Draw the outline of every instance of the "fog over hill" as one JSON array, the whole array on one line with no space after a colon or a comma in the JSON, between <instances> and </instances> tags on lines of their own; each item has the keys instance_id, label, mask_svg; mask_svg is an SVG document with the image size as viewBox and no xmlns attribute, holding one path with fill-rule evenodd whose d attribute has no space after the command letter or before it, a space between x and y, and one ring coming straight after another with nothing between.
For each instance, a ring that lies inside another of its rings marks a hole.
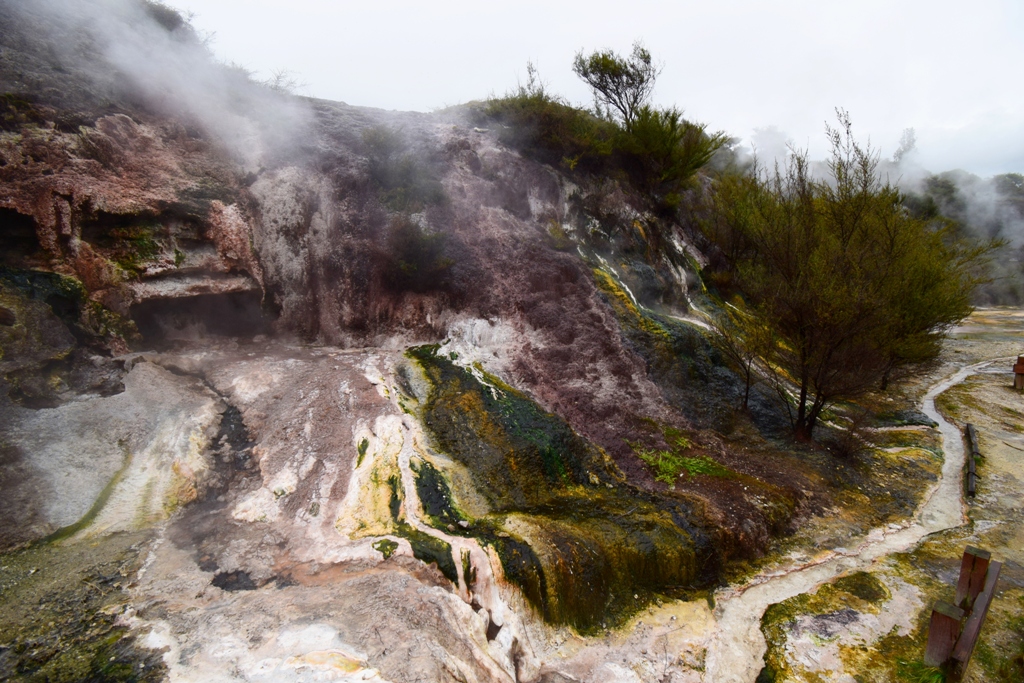
<instances>
[{"instance_id":1,"label":"fog over hill","mask_svg":"<svg viewBox=\"0 0 1024 683\"><path fill-rule=\"evenodd\" d=\"M750 0L663 3L641 0L625 10L616 3L565 1L555 6L530 0L515 7L454 2L428 6L400 0L361 5L296 0L285 11L273 3L241 3L236 0L174 1L173 6L195 12L194 25L212 37L211 47L221 60L239 62L266 78L285 68L314 96L388 109L428 111L506 92L527 79L526 62L531 60L551 89L582 105L592 100L569 66L576 51L610 48L623 53L640 38L665 67L653 97L656 105L679 105L690 116L741 139L746 147L758 142L758 129L777 128L818 159L829 149L820 133L837 105L851 112L859 130L889 157L897 149L903 129L916 128L923 165L934 172L963 168L982 177L1024 171L1023 97L1007 78L1024 56L1019 36L1024 28L1024 11L1015 0L988 0L968 6L949 0L866 1L848 4L784 0L767 4Z\"/></svg>"}]
</instances>

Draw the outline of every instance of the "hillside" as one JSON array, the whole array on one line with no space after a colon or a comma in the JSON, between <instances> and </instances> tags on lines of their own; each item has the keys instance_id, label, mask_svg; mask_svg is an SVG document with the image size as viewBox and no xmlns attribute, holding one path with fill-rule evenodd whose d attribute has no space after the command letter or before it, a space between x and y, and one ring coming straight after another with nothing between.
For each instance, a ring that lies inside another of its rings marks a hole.
<instances>
[{"instance_id":1,"label":"hillside","mask_svg":"<svg viewBox=\"0 0 1024 683\"><path fill-rule=\"evenodd\" d=\"M289 95L212 61L186 20L158 6L137 2L25 3L0 1L0 404L0 542L8 567L35 567L4 620L0 669L7 676L44 672L62 681L103 669L104 680L308 680L311 671L345 680L558 681L597 675L615 657L595 649L603 634L656 610L686 610L729 578L741 577L792 534L832 548L871 527L910 519L939 465L927 449L896 458L882 450L843 460L816 446L790 443L768 387L755 387L748 411L741 411L744 383L713 340L705 310L717 305L701 283L705 241L688 221L665 217L622 179L572 173L512 146L507 128L478 103L429 114L389 112ZM929 423L899 395L876 409L875 426ZM671 667L691 674L704 665L680 657ZM648 248L652 232L669 236L660 252ZM621 650L634 654L656 647L641 639Z\"/></svg>"}]
</instances>

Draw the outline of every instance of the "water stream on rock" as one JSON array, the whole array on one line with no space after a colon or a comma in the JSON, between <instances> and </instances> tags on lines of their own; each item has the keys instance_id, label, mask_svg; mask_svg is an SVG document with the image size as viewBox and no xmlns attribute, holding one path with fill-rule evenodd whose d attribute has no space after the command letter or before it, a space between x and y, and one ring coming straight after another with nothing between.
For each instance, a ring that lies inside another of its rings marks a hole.
<instances>
[{"instance_id":1,"label":"water stream on rock","mask_svg":"<svg viewBox=\"0 0 1024 683\"><path fill-rule=\"evenodd\" d=\"M993 359L962 368L959 372L932 386L922 400L922 411L938 424L942 437L944 460L939 481L931 490L911 523L903 528L877 528L871 531L856 548L836 550L814 563L779 572L761 574L742 586L729 586L716 592L716 632L708 645L705 670L702 680L708 683L753 683L761 670L767 645L760 627L761 617L769 606L807 592L838 575L864 568L883 556L912 548L926 536L962 524L963 519L961 472L964 460L964 450L959 430L940 415L935 406L936 397L991 364L1004 359Z\"/></svg>"},{"instance_id":2,"label":"water stream on rock","mask_svg":"<svg viewBox=\"0 0 1024 683\"><path fill-rule=\"evenodd\" d=\"M420 455L419 451L426 450L428 441L417 421L403 415L402 426L403 442L398 458L405 503L404 508L406 519L415 529L449 544L458 575L458 592L460 597L468 603L472 601L486 610L487 618L497 629L487 628L494 641L488 649L492 660L480 662L492 670L495 680L516 677L515 644L525 639L519 617L506 602L500 591L500 563L489 554L475 538L449 534L426 523L421 516L422 509L411 461ZM391 384L389 393L396 406L400 409L398 388ZM475 574L473 581L465 575L463 561L464 556Z\"/></svg>"}]
</instances>

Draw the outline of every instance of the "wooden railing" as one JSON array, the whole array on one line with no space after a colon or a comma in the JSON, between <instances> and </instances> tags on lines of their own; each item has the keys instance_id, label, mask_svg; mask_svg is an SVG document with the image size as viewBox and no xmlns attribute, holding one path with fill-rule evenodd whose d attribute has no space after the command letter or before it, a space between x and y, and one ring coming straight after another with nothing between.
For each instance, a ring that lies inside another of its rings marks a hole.
<instances>
[{"instance_id":1,"label":"wooden railing","mask_svg":"<svg viewBox=\"0 0 1024 683\"><path fill-rule=\"evenodd\" d=\"M967 546L962 559L959 578L956 588L954 604L940 600L935 603L931 618L924 662L927 666L940 667L946 671L950 681L960 681L965 673L994 594L1002 563L991 560L990 552Z\"/></svg>"}]
</instances>

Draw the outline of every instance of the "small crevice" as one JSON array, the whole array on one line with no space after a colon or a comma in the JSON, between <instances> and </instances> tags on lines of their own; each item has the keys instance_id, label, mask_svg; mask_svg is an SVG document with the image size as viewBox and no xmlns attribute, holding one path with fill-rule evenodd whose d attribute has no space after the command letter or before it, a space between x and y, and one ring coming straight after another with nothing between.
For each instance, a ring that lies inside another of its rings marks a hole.
<instances>
[{"instance_id":1,"label":"small crevice","mask_svg":"<svg viewBox=\"0 0 1024 683\"><path fill-rule=\"evenodd\" d=\"M503 626L501 624L497 624L492 618L488 618L488 624L486 633L486 637L488 641L492 641L496 639L501 630Z\"/></svg>"},{"instance_id":2,"label":"small crevice","mask_svg":"<svg viewBox=\"0 0 1024 683\"><path fill-rule=\"evenodd\" d=\"M179 298L151 299L132 305L130 315L146 344L155 348L168 348L184 342L195 341L211 337L233 337L250 338L271 333L272 317L263 308L262 295L258 290L215 294L206 294Z\"/></svg>"},{"instance_id":3,"label":"small crevice","mask_svg":"<svg viewBox=\"0 0 1024 683\"><path fill-rule=\"evenodd\" d=\"M222 572L215 575L210 584L229 592L240 591L256 590L257 586L248 573L243 570L237 570L232 572Z\"/></svg>"}]
</instances>

